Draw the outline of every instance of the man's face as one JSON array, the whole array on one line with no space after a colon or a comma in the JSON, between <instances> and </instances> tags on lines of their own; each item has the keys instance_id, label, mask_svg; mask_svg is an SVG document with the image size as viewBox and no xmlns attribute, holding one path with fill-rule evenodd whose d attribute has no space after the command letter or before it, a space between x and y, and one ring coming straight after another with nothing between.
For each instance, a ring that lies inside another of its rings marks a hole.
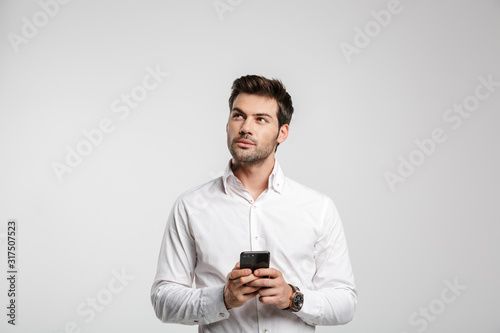
<instances>
[{"instance_id":1,"label":"man's face","mask_svg":"<svg viewBox=\"0 0 500 333\"><path fill-rule=\"evenodd\" d=\"M234 159L240 162L244 162L258 164L274 153L277 144L285 141L288 131L288 125L283 125L280 130L277 117L278 107L276 100L263 96L240 93L235 99L231 110L226 128L227 136L227 144L230 152Z\"/></svg>"}]
</instances>

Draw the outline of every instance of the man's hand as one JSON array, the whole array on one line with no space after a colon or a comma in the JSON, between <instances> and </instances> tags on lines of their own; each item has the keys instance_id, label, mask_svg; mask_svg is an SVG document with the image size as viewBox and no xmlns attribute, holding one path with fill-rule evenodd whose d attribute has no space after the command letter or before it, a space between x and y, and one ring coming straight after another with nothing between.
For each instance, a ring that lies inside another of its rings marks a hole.
<instances>
[{"instance_id":1,"label":"man's hand","mask_svg":"<svg viewBox=\"0 0 500 333\"><path fill-rule=\"evenodd\" d=\"M260 277L269 276L269 278L260 278L250 283L247 283L248 286L259 288L257 292L260 296L259 300L265 304L272 304L281 309L285 309L289 307L290 303L290 298L293 292L291 288L284 279L281 272L274 268L263 268L255 271L253 275Z\"/></svg>"},{"instance_id":2,"label":"man's hand","mask_svg":"<svg viewBox=\"0 0 500 333\"><path fill-rule=\"evenodd\" d=\"M250 286L247 284L260 278L252 274L251 269L240 269L240 264L238 261L235 266L231 272L227 276L226 283L224 289L224 301L225 305L228 310L232 308L240 307L248 300L256 296L260 287Z\"/></svg>"}]
</instances>

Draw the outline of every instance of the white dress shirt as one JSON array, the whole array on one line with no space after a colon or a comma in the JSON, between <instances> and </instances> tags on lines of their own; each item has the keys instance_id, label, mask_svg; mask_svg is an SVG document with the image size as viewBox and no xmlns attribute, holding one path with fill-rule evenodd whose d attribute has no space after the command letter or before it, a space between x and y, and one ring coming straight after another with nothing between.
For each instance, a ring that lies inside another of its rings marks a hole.
<instances>
[{"instance_id":1,"label":"white dress shirt","mask_svg":"<svg viewBox=\"0 0 500 333\"><path fill-rule=\"evenodd\" d=\"M163 322L199 325L199 332L258 332L262 333L285 332L314 332L316 325L332 325L345 324L351 320L357 303L357 294L342 223L333 201L327 196L285 177L276 159L267 187L255 201L232 171L229 162L222 176L181 194L174 204L168 219L160 250L156 275L151 290L151 300L157 317ZM258 296L246 302L243 306L227 310L224 303L223 292L227 274L232 270L241 252L250 250L255 251L269 250L271 254L270 266L281 271L286 282L299 287L305 296L302 309L295 313L258 302Z\"/></svg>"}]
</instances>

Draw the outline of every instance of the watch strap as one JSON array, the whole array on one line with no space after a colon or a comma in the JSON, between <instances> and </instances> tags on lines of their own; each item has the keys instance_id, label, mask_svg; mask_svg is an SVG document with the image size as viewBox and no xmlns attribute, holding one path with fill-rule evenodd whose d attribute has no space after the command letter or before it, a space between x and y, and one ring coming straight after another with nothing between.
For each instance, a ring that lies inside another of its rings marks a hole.
<instances>
[{"instance_id":1,"label":"watch strap","mask_svg":"<svg viewBox=\"0 0 500 333\"><path fill-rule=\"evenodd\" d=\"M297 293L297 292L301 293L299 288L296 286L289 284L292 290L292 293L289 300L290 300L289 305L288 307L283 310L295 311L299 311L297 310L292 308L294 298Z\"/></svg>"}]
</instances>

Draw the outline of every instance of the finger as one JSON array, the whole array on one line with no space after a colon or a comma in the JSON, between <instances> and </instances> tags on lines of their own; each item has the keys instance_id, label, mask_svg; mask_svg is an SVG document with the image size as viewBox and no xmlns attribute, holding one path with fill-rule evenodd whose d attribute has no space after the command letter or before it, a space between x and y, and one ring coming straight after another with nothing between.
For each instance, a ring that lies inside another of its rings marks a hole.
<instances>
[{"instance_id":1,"label":"finger","mask_svg":"<svg viewBox=\"0 0 500 333\"><path fill-rule=\"evenodd\" d=\"M235 265L233 269L235 269L239 270L240 268L240 262L238 261Z\"/></svg>"},{"instance_id":2,"label":"finger","mask_svg":"<svg viewBox=\"0 0 500 333\"><path fill-rule=\"evenodd\" d=\"M278 289L276 288L261 288L258 290L258 294L262 297L274 296L278 296Z\"/></svg>"},{"instance_id":3,"label":"finger","mask_svg":"<svg viewBox=\"0 0 500 333\"><path fill-rule=\"evenodd\" d=\"M245 286L240 289L241 294L245 295L258 294L258 292L260 288L256 287L253 287Z\"/></svg>"},{"instance_id":4,"label":"finger","mask_svg":"<svg viewBox=\"0 0 500 333\"><path fill-rule=\"evenodd\" d=\"M257 287L262 288L262 287L269 288L275 287L277 285L275 281L272 279L258 278L246 284L249 286L253 287Z\"/></svg>"},{"instance_id":5,"label":"finger","mask_svg":"<svg viewBox=\"0 0 500 333\"><path fill-rule=\"evenodd\" d=\"M248 284L256 280L262 279L261 278L254 276L256 275L250 274L250 275L241 277L240 280L241 283L244 284Z\"/></svg>"},{"instance_id":6,"label":"finger","mask_svg":"<svg viewBox=\"0 0 500 333\"><path fill-rule=\"evenodd\" d=\"M272 278L279 278L277 277L281 276L281 272L278 270L274 268L262 268L254 271L254 275L261 277L264 276L268 276Z\"/></svg>"},{"instance_id":7,"label":"finger","mask_svg":"<svg viewBox=\"0 0 500 333\"><path fill-rule=\"evenodd\" d=\"M252 271L249 269L234 269L228 274L228 278L231 280L233 280L237 279L241 277L248 276L252 274Z\"/></svg>"},{"instance_id":8,"label":"finger","mask_svg":"<svg viewBox=\"0 0 500 333\"><path fill-rule=\"evenodd\" d=\"M245 302L250 299L256 297L258 295L258 291L256 291L252 293L244 294L244 296Z\"/></svg>"},{"instance_id":9,"label":"finger","mask_svg":"<svg viewBox=\"0 0 500 333\"><path fill-rule=\"evenodd\" d=\"M259 301L265 304L277 304L281 301L280 300L278 296L260 296L259 299Z\"/></svg>"},{"instance_id":10,"label":"finger","mask_svg":"<svg viewBox=\"0 0 500 333\"><path fill-rule=\"evenodd\" d=\"M240 291L242 287L246 287L245 281L253 281L251 280L246 280L250 277L246 276L247 277L241 277L233 279L231 278L231 274L232 273L228 274L228 284L233 291L233 293L236 292L242 293ZM251 277L255 278L252 274ZM252 288L257 288L258 290L258 287L254 287Z\"/></svg>"}]
</instances>

